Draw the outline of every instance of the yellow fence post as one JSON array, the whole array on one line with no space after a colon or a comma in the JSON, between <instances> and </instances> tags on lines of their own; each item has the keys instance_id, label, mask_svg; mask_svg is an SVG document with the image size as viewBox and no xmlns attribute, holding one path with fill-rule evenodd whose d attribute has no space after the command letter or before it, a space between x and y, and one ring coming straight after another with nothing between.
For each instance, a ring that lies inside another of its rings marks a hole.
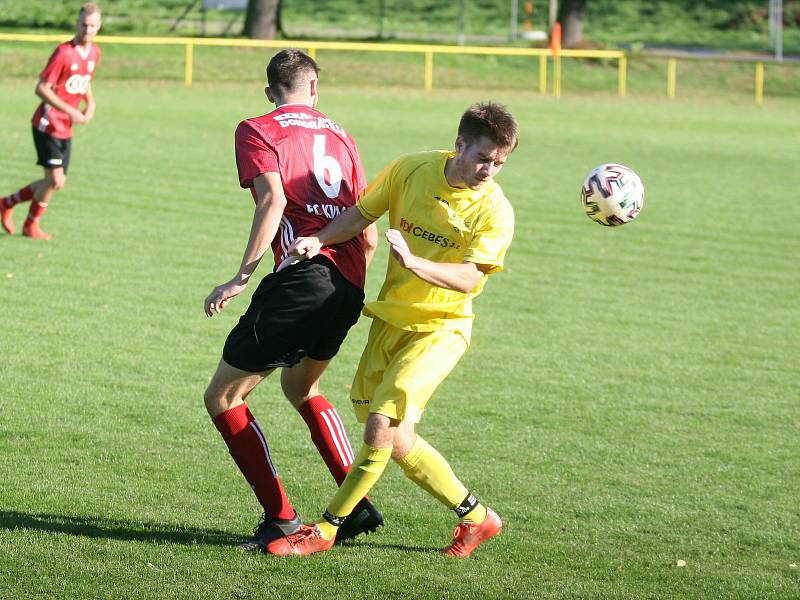
<instances>
[{"instance_id":1,"label":"yellow fence post","mask_svg":"<svg viewBox=\"0 0 800 600\"><path fill-rule=\"evenodd\" d=\"M677 61L673 58L669 58L667 64L667 95L669 99L674 99L676 94L676 73Z\"/></svg>"},{"instance_id":2,"label":"yellow fence post","mask_svg":"<svg viewBox=\"0 0 800 600\"><path fill-rule=\"evenodd\" d=\"M561 92L561 59L559 53L556 52L554 55L553 93L556 98L560 98Z\"/></svg>"},{"instance_id":3,"label":"yellow fence post","mask_svg":"<svg viewBox=\"0 0 800 600\"><path fill-rule=\"evenodd\" d=\"M543 54L539 56L539 90L540 94L546 94L547 90L547 56Z\"/></svg>"},{"instance_id":4,"label":"yellow fence post","mask_svg":"<svg viewBox=\"0 0 800 600\"><path fill-rule=\"evenodd\" d=\"M433 53L430 49L425 52L424 86L426 92L432 91L433 75Z\"/></svg>"},{"instance_id":5,"label":"yellow fence post","mask_svg":"<svg viewBox=\"0 0 800 600\"><path fill-rule=\"evenodd\" d=\"M626 96L627 72L627 58L624 54L618 60L618 95L622 97Z\"/></svg>"},{"instance_id":6,"label":"yellow fence post","mask_svg":"<svg viewBox=\"0 0 800 600\"><path fill-rule=\"evenodd\" d=\"M760 62L755 64L755 100L758 105L763 105L764 72L764 64Z\"/></svg>"},{"instance_id":7,"label":"yellow fence post","mask_svg":"<svg viewBox=\"0 0 800 600\"><path fill-rule=\"evenodd\" d=\"M189 86L192 84L193 76L193 44L187 43L185 47L185 66L184 79L185 85Z\"/></svg>"}]
</instances>

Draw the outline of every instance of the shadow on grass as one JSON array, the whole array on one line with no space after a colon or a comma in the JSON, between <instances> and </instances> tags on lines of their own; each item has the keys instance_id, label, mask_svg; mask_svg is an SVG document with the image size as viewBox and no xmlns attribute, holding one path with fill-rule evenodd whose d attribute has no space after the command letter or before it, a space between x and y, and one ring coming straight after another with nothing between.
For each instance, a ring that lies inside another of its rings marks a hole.
<instances>
[{"instance_id":1,"label":"shadow on grass","mask_svg":"<svg viewBox=\"0 0 800 600\"><path fill-rule=\"evenodd\" d=\"M364 547L376 549L394 549L406 552L414 552L430 554L437 554L441 548L437 547L411 546L395 544L385 544L373 541L358 541L348 540L337 544L337 547Z\"/></svg>"},{"instance_id":2,"label":"shadow on grass","mask_svg":"<svg viewBox=\"0 0 800 600\"><path fill-rule=\"evenodd\" d=\"M186 545L206 545L232 548L242 541L242 537L237 537L219 530L204 529L109 519L39 513L26 513L15 511L0 511L0 530L11 530L20 529L93 538L159 543L168 543ZM409 552L433 554L438 552L439 547L410 546L381 543L373 539L369 540L348 540L341 543L340 547L366 546L376 549L393 549Z\"/></svg>"},{"instance_id":3,"label":"shadow on grass","mask_svg":"<svg viewBox=\"0 0 800 600\"><path fill-rule=\"evenodd\" d=\"M0 529L10 530L22 529L95 538L190 545L234 546L242 540L223 531L157 524L109 519L38 513L27 513L12 511L0 511Z\"/></svg>"}]
</instances>

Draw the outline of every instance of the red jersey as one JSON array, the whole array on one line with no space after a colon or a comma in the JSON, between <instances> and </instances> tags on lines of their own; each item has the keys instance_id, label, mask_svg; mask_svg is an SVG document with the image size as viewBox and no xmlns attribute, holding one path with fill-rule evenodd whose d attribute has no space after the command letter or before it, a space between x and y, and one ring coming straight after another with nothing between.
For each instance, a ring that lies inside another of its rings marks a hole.
<instances>
[{"instance_id":1,"label":"red jersey","mask_svg":"<svg viewBox=\"0 0 800 600\"><path fill-rule=\"evenodd\" d=\"M40 79L54 85L55 95L77 109L86 93L99 61L100 53L99 47L92 43L85 51L72 40L61 44L54 50L47 64L40 74ZM42 101L32 119L33 126L43 132L60 139L69 139L72 135L72 121L66 113Z\"/></svg>"},{"instance_id":2,"label":"red jersey","mask_svg":"<svg viewBox=\"0 0 800 600\"><path fill-rule=\"evenodd\" d=\"M313 235L348 207L353 206L367 185L361 161L355 142L347 132L319 111L306 105L290 104L284 105L265 115L245 120L238 125L235 137L236 159L240 184L243 188L250 188L254 199L253 179L263 173L274 172L280 175L287 201L280 227L272 244L276 266L282 262L291 243L298 237ZM331 260L347 280L363 289L365 280L364 238L362 233L346 242L323 248L320 253Z\"/></svg>"}]
</instances>

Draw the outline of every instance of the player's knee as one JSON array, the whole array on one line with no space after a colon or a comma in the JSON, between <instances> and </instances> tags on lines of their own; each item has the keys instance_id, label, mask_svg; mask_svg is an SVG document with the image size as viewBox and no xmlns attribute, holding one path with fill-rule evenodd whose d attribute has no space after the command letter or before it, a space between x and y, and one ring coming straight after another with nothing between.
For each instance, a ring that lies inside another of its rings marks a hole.
<instances>
[{"instance_id":1,"label":"player's knee","mask_svg":"<svg viewBox=\"0 0 800 600\"><path fill-rule=\"evenodd\" d=\"M377 448L393 447L397 430L398 421L377 413L370 413L365 427L364 438L364 442L370 446Z\"/></svg>"},{"instance_id":2,"label":"player's knee","mask_svg":"<svg viewBox=\"0 0 800 600\"><path fill-rule=\"evenodd\" d=\"M215 405L218 400L218 395L209 387L206 388L203 396L204 400L204 404L209 413L211 412L211 407Z\"/></svg>"},{"instance_id":3,"label":"player's knee","mask_svg":"<svg viewBox=\"0 0 800 600\"><path fill-rule=\"evenodd\" d=\"M285 376L286 370L284 368L284 373L281 378L281 387L284 395L294 408L298 410L305 403L313 397L320 395L319 378L309 383L306 379L299 382Z\"/></svg>"},{"instance_id":4,"label":"player's knee","mask_svg":"<svg viewBox=\"0 0 800 600\"><path fill-rule=\"evenodd\" d=\"M314 395L311 390L303 389L299 389L295 386L287 384L281 381L281 385L284 395L296 410L297 409Z\"/></svg>"},{"instance_id":5,"label":"player's knee","mask_svg":"<svg viewBox=\"0 0 800 600\"><path fill-rule=\"evenodd\" d=\"M204 404L207 411L212 418L223 412L229 408L229 402L227 402L225 397L214 385L209 385L204 392Z\"/></svg>"},{"instance_id":6,"label":"player's knee","mask_svg":"<svg viewBox=\"0 0 800 600\"><path fill-rule=\"evenodd\" d=\"M66 177L63 173L53 172L46 178L45 183L50 189L50 190L55 192L64 188L66 183Z\"/></svg>"},{"instance_id":7,"label":"player's knee","mask_svg":"<svg viewBox=\"0 0 800 600\"><path fill-rule=\"evenodd\" d=\"M397 429L397 431L394 437L392 456L391 456L394 461L398 461L407 456L412 449L416 440L416 434L412 431L404 431L402 427Z\"/></svg>"}]
</instances>

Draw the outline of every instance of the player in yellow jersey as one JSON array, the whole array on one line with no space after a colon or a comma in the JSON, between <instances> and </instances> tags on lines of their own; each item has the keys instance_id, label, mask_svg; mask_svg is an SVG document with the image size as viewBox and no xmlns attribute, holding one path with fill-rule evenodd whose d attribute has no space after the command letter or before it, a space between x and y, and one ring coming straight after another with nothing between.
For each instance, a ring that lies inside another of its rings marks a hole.
<instances>
[{"instance_id":1,"label":"player in yellow jersey","mask_svg":"<svg viewBox=\"0 0 800 600\"><path fill-rule=\"evenodd\" d=\"M455 475L446 460L414 431L433 392L452 370L469 345L473 315L472 301L482 290L488 275L500 271L513 235L514 219L512 207L493 179L518 143L518 126L510 112L499 103L476 103L462 115L453 152L435 151L403 156L387 166L358 202L312 237L297 238L289 252L301 257L313 258L323 246L348 240L388 212L390 229L385 234L391 250L385 281L377 299L363 309L373 321L350 394L358 419L365 424L364 442L348 474L320 521L267 545L267 552L278 555L306 555L332 548L338 528L381 475L391 457L403 470L406 476L451 509L460 517L452 543L442 550L445 554L467 558L479 544L500 532L503 523L495 512L478 501Z\"/></svg>"}]
</instances>

